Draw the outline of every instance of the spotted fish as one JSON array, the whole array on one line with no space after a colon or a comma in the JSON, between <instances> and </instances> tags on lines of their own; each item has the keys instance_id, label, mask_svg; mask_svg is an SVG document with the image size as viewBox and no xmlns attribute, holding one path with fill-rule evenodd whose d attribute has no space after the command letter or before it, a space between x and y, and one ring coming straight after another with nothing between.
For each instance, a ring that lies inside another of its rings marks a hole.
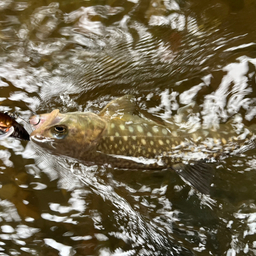
<instances>
[{"instance_id":1,"label":"spotted fish","mask_svg":"<svg viewBox=\"0 0 256 256\"><path fill-rule=\"evenodd\" d=\"M50 113L40 115L40 122L36 116L32 117L30 122L35 128L30 137L32 141L52 154L66 156L80 160L88 164L108 165L114 167L128 169L168 169L176 171L179 175L199 191L206 194L208 193L213 175L213 168L206 162L232 154L236 154L255 147L255 137L248 129L244 128L239 130L235 128L235 123L225 124L224 128L217 131L208 130L199 128L191 133L176 124L171 122L167 125L157 123L134 113L136 104L132 95L126 95L112 101L98 114L87 112L84 113L76 112L61 114L58 109L54 110Z\"/></svg>"}]
</instances>

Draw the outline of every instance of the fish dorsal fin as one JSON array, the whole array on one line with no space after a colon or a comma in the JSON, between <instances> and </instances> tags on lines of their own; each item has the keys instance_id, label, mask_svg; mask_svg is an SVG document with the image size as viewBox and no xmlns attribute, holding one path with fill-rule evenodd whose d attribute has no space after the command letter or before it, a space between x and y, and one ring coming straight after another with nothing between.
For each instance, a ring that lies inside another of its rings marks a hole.
<instances>
[{"instance_id":1,"label":"fish dorsal fin","mask_svg":"<svg viewBox=\"0 0 256 256\"><path fill-rule=\"evenodd\" d=\"M116 116L126 114L133 114L136 106L135 101L135 99L133 95L126 95L111 101L105 107L99 114L99 116L104 117Z\"/></svg>"}]
</instances>

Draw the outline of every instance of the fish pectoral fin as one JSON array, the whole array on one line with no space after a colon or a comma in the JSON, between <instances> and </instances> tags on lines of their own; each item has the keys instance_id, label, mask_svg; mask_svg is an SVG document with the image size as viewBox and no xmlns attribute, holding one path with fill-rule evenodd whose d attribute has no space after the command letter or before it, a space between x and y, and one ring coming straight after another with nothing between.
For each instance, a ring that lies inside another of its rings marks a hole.
<instances>
[{"instance_id":1,"label":"fish pectoral fin","mask_svg":"<svg viewBox=\"0 0 256 256\"><path fill-rule=\"evenodd\" d=\"M210 187L214 173L214 169L211 165L206 163L202 161L198 161L200 162L196 162L185 165L186 164L176 164L172 167L185 181L189 183L200 192L204 194L209 194L210 190Z\"/></svg>"},{"instance_id":2,"label":"fish pectoral fin","mask_svg":"<svg viewBox=\"0 0 256 256\"><path fill-rule=\"evenodd\" d=\"M114 114L118 114L118 113L122 114L126 113L127 114L133 114L136 108L135 99L133 95L126 95L111 101L111 102L106 105L104 109L99 113L99 116L111 116Z\"/></svg>"}]
</instances>

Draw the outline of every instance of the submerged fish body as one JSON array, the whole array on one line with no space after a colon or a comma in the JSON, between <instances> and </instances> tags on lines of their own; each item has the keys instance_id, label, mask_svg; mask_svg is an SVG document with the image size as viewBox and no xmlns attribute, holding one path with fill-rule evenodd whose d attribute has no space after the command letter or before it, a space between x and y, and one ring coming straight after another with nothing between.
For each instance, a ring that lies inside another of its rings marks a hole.
<instances>
[{"instance_id":1,"label":"submerged fish body","mask_svg":"<svg viewBox=\"0 0 256 256\"><path fill-rule=\"evenodd\" d=\"M48 114L41 115L41 120L39 124L35 117L31 117L31 123L36 128L31 134L31 140L43 148L56 155L63 155L84 161L88 164L108 164L113 167L123 168L146 169L164 169L169 168L175 170L186 180L201 192L208 193L213 173L212 168L202 160L216 158L244 151L255 146L255 138L253 134L245 128L241 131L239 136L233 124L226 124L225 129L217 131L213 131L201 129L189 134L188 132L181 129L174 124L162 125L150 120L134 114L135 106L134 99L131 95L127 95L110 102L98 115L90 112L85 113L77 112L62 114L55 110Z\"/></svg>"}]
</instances>

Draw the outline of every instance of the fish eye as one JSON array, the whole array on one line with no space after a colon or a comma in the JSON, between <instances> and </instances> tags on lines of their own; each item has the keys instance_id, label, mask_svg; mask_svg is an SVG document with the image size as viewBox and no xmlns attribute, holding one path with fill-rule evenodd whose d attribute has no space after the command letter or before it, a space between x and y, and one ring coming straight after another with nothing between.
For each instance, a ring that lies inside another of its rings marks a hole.
<instances>
[{"instance_id":1,"label":"fish eye","mask_svg":"<svg viewBox=\"0 0 256 256\"><path fill-rule=\"evenodd\" d=\"M54 129L56 132L61 133L65 133L66 131L66 127L62 126L55 126Z\"/></svg>"},{"instance_id":2,"label":"fish eye","mask_svg":"<svg viewBox=\"0 0 256 256\"><path fill-rule=\"evenodd\" d=\"M56 125L58 126L54 126L52 129L52 134L54 138L59 139L64 139L66 136L68 132L68 130L66 126L60 125Z\"/></svg>"}]
</instances>

